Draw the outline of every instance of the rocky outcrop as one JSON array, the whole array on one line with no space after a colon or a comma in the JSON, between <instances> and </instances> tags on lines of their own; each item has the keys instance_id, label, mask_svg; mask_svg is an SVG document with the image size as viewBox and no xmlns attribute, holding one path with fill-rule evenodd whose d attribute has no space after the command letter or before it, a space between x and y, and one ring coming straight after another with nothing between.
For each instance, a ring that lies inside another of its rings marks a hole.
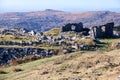
<instances>
[{"instance_id":1,"label":"rocky outcrop","mask_svg":"<svg viewBox=\"0 0 120 80\"><path fill-rule=\"evenodd\" d=\"M55 51L53 50L46 50L38 48L0 48L0 65L7 64L9 64L10 60L15 60L20 58L24 58L22 59L26 58L26 57L31 55L32 57L34 55L39 57L39 58L53 55L55 54Z\"/></svg>"}]
</instances>

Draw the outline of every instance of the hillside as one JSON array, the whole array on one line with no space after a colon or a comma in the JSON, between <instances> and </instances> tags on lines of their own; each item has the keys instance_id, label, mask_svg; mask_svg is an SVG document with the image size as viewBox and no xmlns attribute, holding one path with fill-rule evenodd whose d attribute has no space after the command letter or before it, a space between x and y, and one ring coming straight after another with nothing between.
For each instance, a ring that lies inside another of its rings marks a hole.
<instances>
[{"instance_id":1,"label":"hillside","mask_svg":"<svg viewBox=\"0 0 120 80\"><path fill-rule=\"evenodd\" d=\"M54 28L60 27L65 24L68 23L79 22L83 22L84 26L85 27L89 27L102 24L110 22L115 22L115 25L120 25L120 13L113 12L107 11L97 11L81 12L66 12L54 10L48 9L44 11L28 12L18 12L4 13L0 13L0 27L2 28L9 27L13 27L26 28L30 30L42 31L46 31L51 29Z\"/></svg>"},{"instance_id":2,"label":"hillside","mask_svg":"<svg viewBox=\"0 0 120 80\"><path fill-rule=\"evenodd\" d=\"M35 61L19 65L1 69L9 73L5 74L0 74L0 80L116 80L120 74L120 50L112 50L114 51L106 52L86 52L81 51L79 52L75 52L70 54L66 54L54 56L49 58L42 59ZM15 72L14 69L21 69L21 71Z\"/></svg>"}]
</instances>

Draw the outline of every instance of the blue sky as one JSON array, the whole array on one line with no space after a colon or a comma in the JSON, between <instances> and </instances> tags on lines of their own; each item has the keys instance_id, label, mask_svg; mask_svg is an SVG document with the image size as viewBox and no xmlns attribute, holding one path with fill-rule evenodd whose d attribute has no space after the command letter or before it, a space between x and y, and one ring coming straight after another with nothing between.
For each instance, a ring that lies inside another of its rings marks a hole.
<instances>
[{"instance_id":1,"label":"blue sky","mask_svg":"<svg viewBox=\"0 0 120 80\"><path fill-rule=\"evenodd\" d=\"M52 9L66 11L78 11L76 12L80 11L78 12L85 11L97 11L104 10L115 11L119 10L120 12L120 0L0 0L0 12L22 12L37 11L48 9Z\"/></svg>"}]
</instances>

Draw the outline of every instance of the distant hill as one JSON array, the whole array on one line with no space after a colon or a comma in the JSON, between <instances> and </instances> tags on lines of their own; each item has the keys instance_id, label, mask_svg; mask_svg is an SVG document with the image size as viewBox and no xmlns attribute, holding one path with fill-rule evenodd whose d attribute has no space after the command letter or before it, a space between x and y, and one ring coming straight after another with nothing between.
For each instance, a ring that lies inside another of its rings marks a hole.
<instances>
[{"instance_id":1,"label":"distant hill","mask_svg":"<svg viewBox=\"0 0 120 80\"><path fill-rule=\"evenodd\" d=\"M115 25L120 25L120 13L107 11L97 11L81 12L67 12L55 10L49 9L48 9L44 11L28 12L18 12L4 13L0 13L0 26L1 28L8 27L13 27L18 28L16 27L23 28L27 28L29 30L33 30L31 29L38 31L46 31L50 29L60 27L65 24L67 23L71 23L75 22L75 23L79 22L83 22L84 26L85 27L89 27L102 24L109 22L115 22Z\"/></svg>"}]
</instances>

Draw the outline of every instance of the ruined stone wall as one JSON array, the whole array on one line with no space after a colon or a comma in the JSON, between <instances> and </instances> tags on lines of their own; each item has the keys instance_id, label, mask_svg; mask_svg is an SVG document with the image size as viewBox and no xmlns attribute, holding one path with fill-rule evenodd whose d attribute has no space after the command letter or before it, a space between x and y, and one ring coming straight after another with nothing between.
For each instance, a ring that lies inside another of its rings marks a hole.
<instances>
[{"instance_id":1,"label":"ruined stone wall","mask_svg":"<svg viewBox=\"0 0 120 80\"><path fill-rule=\"evenodd\" d=\"M81 23L71 23L67 24L61 28L61 32L65 32L72 31L79 32L83 31L83 24Z\"/></svg>"},{"instance_id":2,"label":"ruined stone wall","mask_svg":"<svg viewBox=\"0 0 120 80\"><path fill-rule=\"evenodd\" d=\"M95 26L91 28L91 34L89 34L93 37L94 35L94 38L112 38L113 36L113 31L114 23L112 22L113 23L108 23L104 25L99 26Z\"/></svg>"},{"instance_id":3,"label":"ruined stone wall","mask_svg":"<svg viewBox=\"0 0 120 80\"><path fill-rule=\"evenodd\" d=\"M106 37L109 37L107 38L112 37L113 37L113 31L114 23L109 23L107 24L106 25L106 32L105 30Z\"/></svg>"}]
</instances>

